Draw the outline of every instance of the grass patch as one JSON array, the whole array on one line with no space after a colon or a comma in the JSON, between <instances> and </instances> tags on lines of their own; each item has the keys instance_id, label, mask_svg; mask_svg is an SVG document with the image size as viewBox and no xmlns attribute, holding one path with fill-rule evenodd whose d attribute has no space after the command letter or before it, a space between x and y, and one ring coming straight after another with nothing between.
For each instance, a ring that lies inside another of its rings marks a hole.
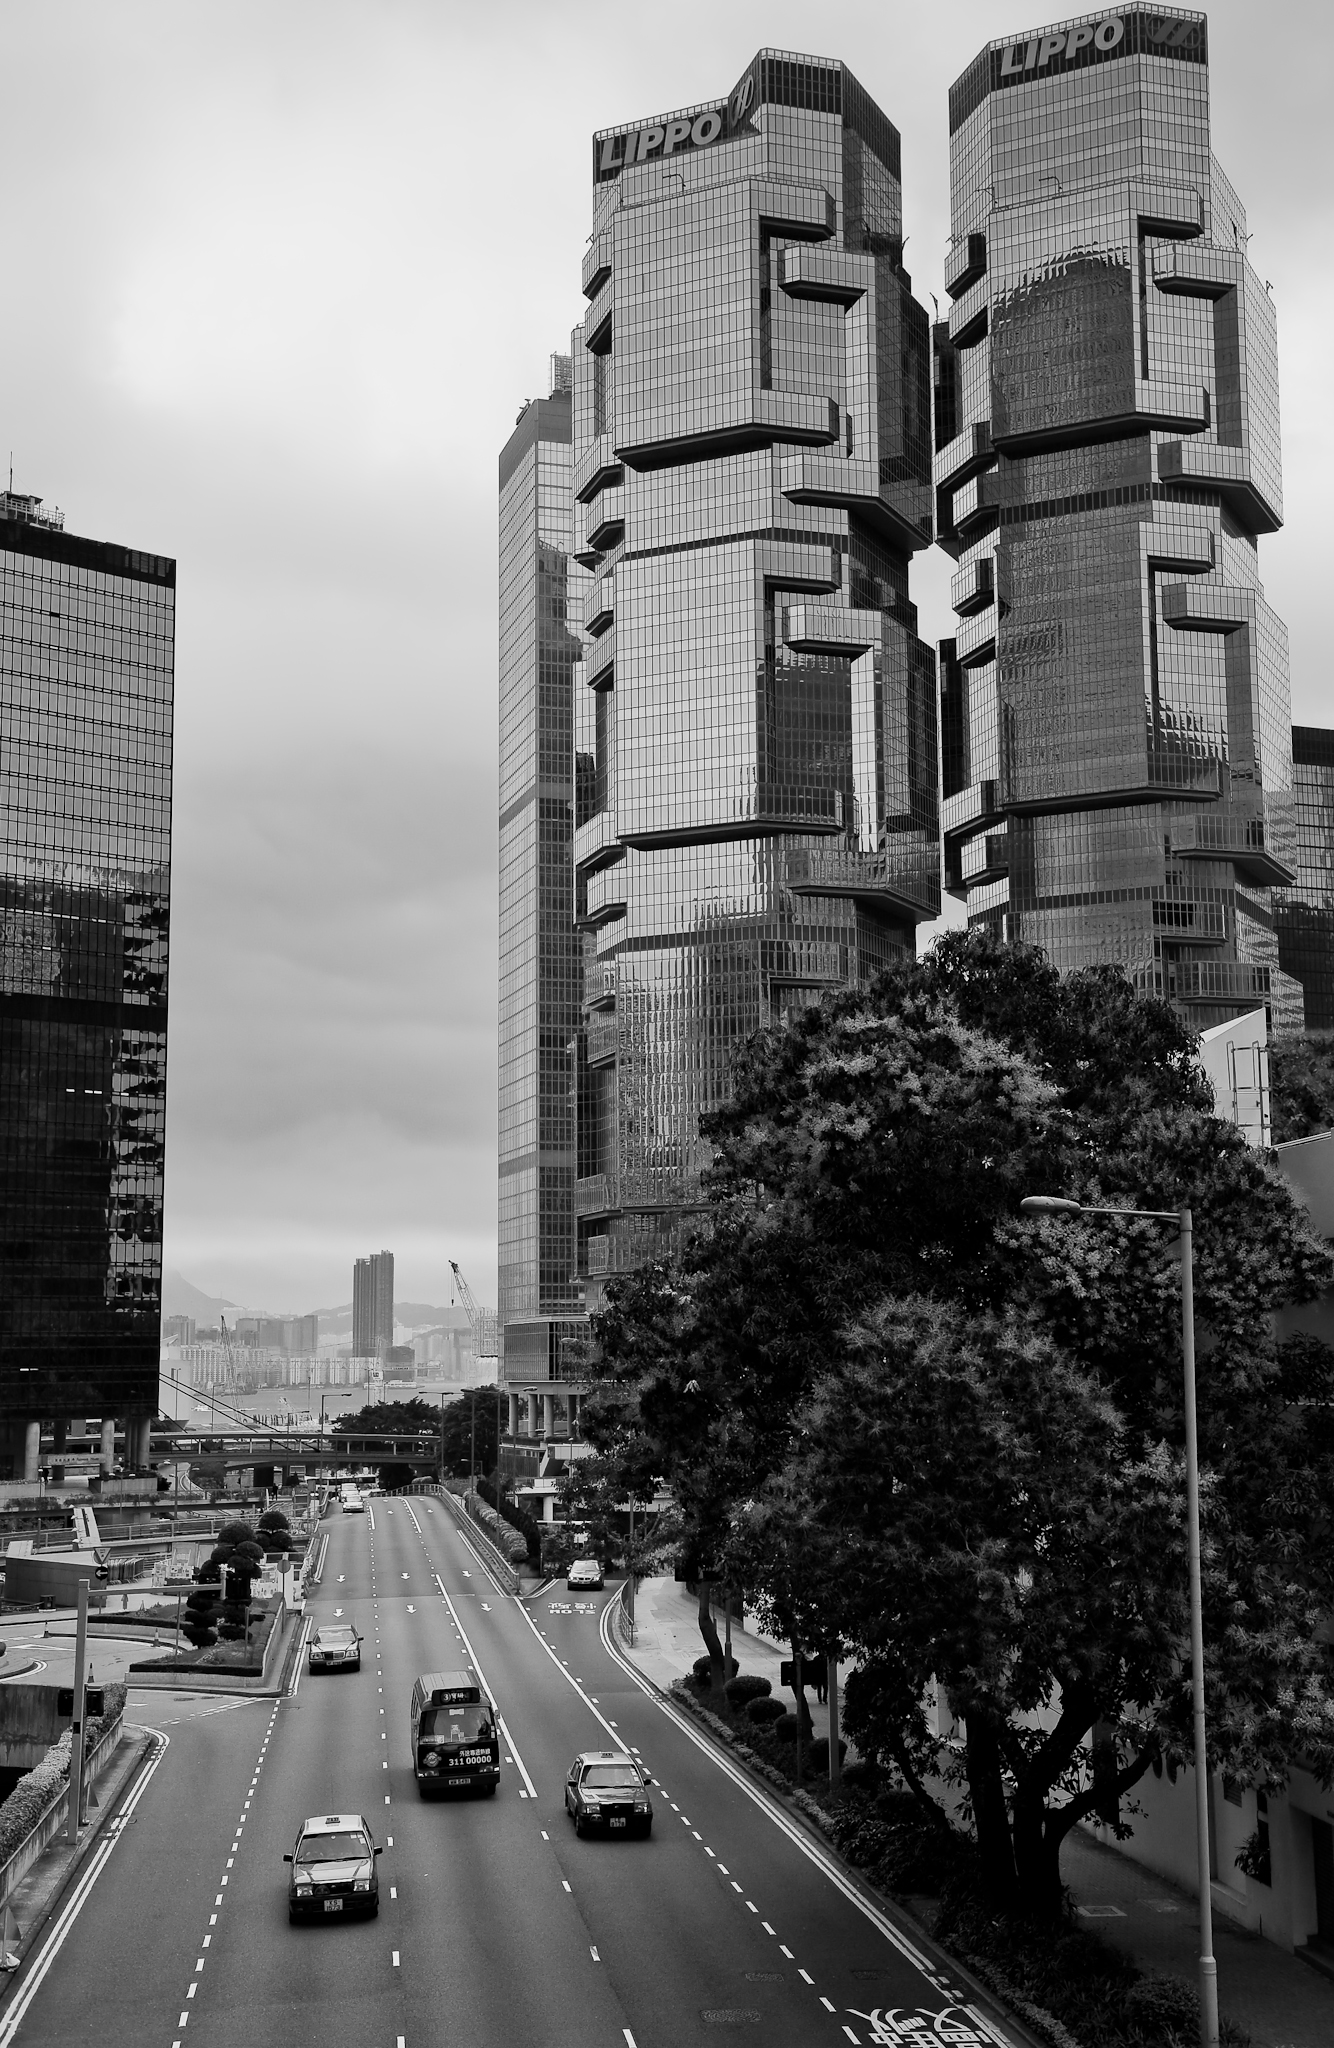
<instances>
[{"instance_id":1,"label":"grass patch","mask_svg":"<svg viewBox=\"0 0 1334 2048\"><path fill-rule=\"evenodd\" d=\"M219 1671L243 1676L262 1675L265 1652L280 1611L275 1603L256 1616L251 1626L249 1647L245 1642L222 1639L206 1648L197 1649L183 1643L180 1653L135 1661L129 1668L133 1671L173 1671L192 1670Z\"/></svg>"}]
</instances>

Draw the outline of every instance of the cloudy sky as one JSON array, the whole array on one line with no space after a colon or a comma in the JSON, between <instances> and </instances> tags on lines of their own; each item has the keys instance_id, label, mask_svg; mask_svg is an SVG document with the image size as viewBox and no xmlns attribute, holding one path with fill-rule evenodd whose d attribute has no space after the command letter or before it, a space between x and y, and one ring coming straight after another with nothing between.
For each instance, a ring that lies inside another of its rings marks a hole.
<instances>
[{"instance_id":1,"label":"cloudy sky","mask_svg":"<svg viewBox=\"0 0 1334 2048\"><path fill-rule=\"evenodd\" d=\"M947 213L946 88L985 40L1034 25L1010 8L963 0L944 6L681 0L671 7L310 0L6 5L1 10L0 449L13 448L15 484L63 507L70 529L177 556L179 567L167 1261L205 1289L281 1311L347 1299L355 1253L392 1246L400 1295L446 1301L453 1256L483 1299L495 1300L496 455L524 398L546 389L546 360L579 315L592 129L719 94L762 44L843 57L903 131L908 264L923 302L941 287ZM1211 8L1214 144L1248 207L1252 255L1279 304L1288 528L1262 546L1267 592L1292 630L1294 716L1333 724L1327 639L1328 503L1332 425L1329 110L1334 9L1284 0L1263 8L1233 0ZM915 589L928 639L948 629L944 562L918 561Z\"/></svg>"}]
</instances>

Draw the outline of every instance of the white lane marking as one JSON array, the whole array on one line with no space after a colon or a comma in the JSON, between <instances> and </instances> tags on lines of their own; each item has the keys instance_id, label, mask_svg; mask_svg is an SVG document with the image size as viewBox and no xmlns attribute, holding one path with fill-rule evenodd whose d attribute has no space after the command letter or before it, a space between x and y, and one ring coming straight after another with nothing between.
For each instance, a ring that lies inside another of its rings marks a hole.
<instances>
[{"instance_id":1,"label":"white lane marking","mask_svg":"<svg viewBox=\"0 0 1334 2048\"><path fill-rule=\"evenodd\" d=\"M820 2002L829 2012L834 2012L836 2009L832 2002L824 1995L820 1995Z\"/></svg>"},{"instance_id":2,"label":"white lane marking","mask_svg":"<svg viewBox=\"0 0 1334 2048\"><path fill-rule=\"evenodd\" d=\"M408 1603L406 1609L409 1614L415 1613L415 1605L411 1603Z\"/></svg>"},{"instance_id":3,"label":"white lane marking","mask_svg":"<svg viewBox=\"0 0 1334 2048\"><path fill-rule=\"evenodd\" d=\"M367 1510L370 1530L373 1535L376 1526L374 1515L374 1509L368 1503Z\"/></svg>"},{"instance_id":4,"label":"white lane marking","mask_svg":"<svg viewBox=\"0 0 1334 2048\"><path fill-rule=\"evenodd\" d=\"M621 1595L617 1591L605 1602L599 1624L603 1646L612 1660L674 1724L678 1730L755 1804L936 1990L955 2001L989 2040L1009 2046L1010 2037L976 2008L960 2001L949 1978L934 1968L930 1959L881 1911L863 1896L820 1846L806 1835L778 1808L775 1802L694 1729L682 1713L664 1700L614 1644L610 1631L611 1610Z\"/></svg>"},{"instance_id":5,"label":"white lane marking","mask_svg":"<svg viewBox=\"0 0 1334 2048\"><path fill-rule=\"evenodd\" d=\"M390 1886L390 1895L391 1899L396 1899L397 1895L396 1888L395 1886Z\"/></svg>"},{"instance_id":6,"label":"white lane marking","mask_svg":"<svg viewBox=\"0 0 1334 2048\"><path fill-rule=\"evenodd\" d=\"M813 1979L804 1969L799 1967L798 1974L809 1986L813 1986Z\"/></svg>"},{"instance_id":7,"label":"white lane marking","mask_svg":"<svg viewBox=\"0 0 1334 2048\"><path fill-rule=\"evenodd\" d=\"M0 2048L8 2048L32 2000L52 1965L137 1804L166 1752L170 1739L158 1729L149 1729L159 1744L157 1752L143 1773L129 1798L110 1823L107 1834L94 1852L86 1869L38 1955L18 1997L0 2021Z\"/></svg>"},{"instance_id":8,"label":"white lane marking","mask_svg":"<svg viewBox=\"0 0 1334 2048\"><path fill-rule=\"evenodd\" d=\"M598 1949L595 1945L590 1945L590 1954L594 1962L600 1962L600 1957Z\"/></svg>"},{"instance_id":9,"label":"white lane marking","mask_svg":"<svg viewBox=\"0 0 1334 2048\"><path fill-rule=\"evenodd\" d=\"M780 1943L780 1951L788 1960L794 1960L793 1952L785 1945Z\"/></svg>"},{"instance_id":10,"label":"white lane marking","mask_svg":"<svg viewBox=\"0 0 1334 2048\"><path fill-rule=\"evenodd\" d=\"M392 1967L396 1968L400 1967L400 1952L397 1950L392 1950Z\"/></svg>"},{"instance_id":11,"label":"white lane marking","mask_svg":"<svg viewBox=\"0 0 1334 2048\"><path fill-rule=\"evenodd\" d=\"M591 1714L608 1732L619 1747L619 1741L616 1735L615 1724L609 1721L593 1703L590 1697L578 1680L567 1670L546 1641L534 1622L528 1608L520 1602L520 1610L536 1641L551 1660L556 1669L572 1687L588 1707Z\"/></svg>"},{"instance_id":12,"label":"white lane marking","mask_svg":"<svg viewBox=\"0 0 1334 2048\"><path fill-rule=\"evenodd\" d=\"M562 1882L563 1889L565 1889L567 1893L571 1893L572 1888L568 1880L563 1879Z\"/></svg>"},{"instance_id":13,"label":"white lane marking","mask_svg":"<svg viewBox=\"0 0 1334 2048\"><path fill-rule=\"evenodd\" d=\"M766 1921L762 1921L762 1925L766 1933L776 1938L776 1930Z\"/></svg>"},{"instance_id":14,"label":"white lane marking","mask_svg":"<svg viewBox=\"0 0 1334 2048\"><path fill-rule=\"evenodd\" d=\"M495 1695L485 1677L483 1669L464 1630L451 1598L444 1586L440 1575L435 1573L435 1580L467 1652L469 1659L483 1683L494 1699ZM506 1722L497 1707L497 1719L504 1739L523 1780L528 1796L537 1798L536 1789Z\"/></svg>"}]
</instances>

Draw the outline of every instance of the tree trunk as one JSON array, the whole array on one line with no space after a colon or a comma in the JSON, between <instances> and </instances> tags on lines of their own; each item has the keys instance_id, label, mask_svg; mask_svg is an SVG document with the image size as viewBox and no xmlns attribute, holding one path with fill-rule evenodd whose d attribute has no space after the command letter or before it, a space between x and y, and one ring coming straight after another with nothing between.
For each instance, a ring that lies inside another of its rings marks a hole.
<instances>
[{"instance_id":1,"label":"tree trunk","mask_svg":"<svg viewBox=\"0 0 1334 2048\"><path fill-rule=\"evenodd\" d=\"M710 1689L713 1696L721 1696L727 1675L723 1648L711 1610L711 1586L701 1581L698 1591L698 1619L700 1631L710 1658Z\"/></svg>"},{"instance_id":2,"label":"tree trunk","mask_svg":"<svg viewBox=\"0 0 1334 2048\"><path fill-rule=\"evenodd\" d=\"M1016 1866L1002 1776L1001 1754L995 1728L982 1712L971 1709L966 1715L966 1766L983 1879L997 1904L1007 1908L1013 1903L1016 1885Z\"/></svg>"},{"instance_id":3,"label":"tree trunk","mask_svg":"<svg viewBox=\"0 0 1334 2048\"><path fill-rule=\"evenodd\" d=\"M1024 1911L1043 1919L1057 1920L1062 1912L1063 1890L1060 1872L1060 1847L1067 1829L1054 1825L1055 1816L1049 1814L1043 1795L1020 1786L1015 1795L1013 1845L1019 1895Z\"/></svg>"}]
</instances>

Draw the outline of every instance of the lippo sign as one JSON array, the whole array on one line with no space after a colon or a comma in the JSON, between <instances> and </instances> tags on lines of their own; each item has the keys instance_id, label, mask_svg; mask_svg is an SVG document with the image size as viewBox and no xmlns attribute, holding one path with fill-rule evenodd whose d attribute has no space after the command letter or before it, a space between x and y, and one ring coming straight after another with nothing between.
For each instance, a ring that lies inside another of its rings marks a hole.
<instances>
[{"instance_id":1,"label":"lippo sign","mask_svg":"<svg viewBox=\"0 0 1334 2048\"><path fill-rule=\"evenodd\" d=\"M748 72L726 101L697 114L668 117L633 130L594 137L594 182L610 181L631 165L664 159L730 139L739 132L752 130L749 114L755 98L755 78Z\"/></svg>"},{"instance_id":2,"label":"lippo sign","mask_svg":"<svg viewBox=\"0 0 1334 2048\"><path fill-rule=\"evenodd\" d=\"M1206 27L1201 19L1137 11L1086 20L1071 27L1018 40L992 53L995 83L1013 84L1027 78L1132 54L1150 54L1207 61Z\"/></svg>"}]
</instances>

